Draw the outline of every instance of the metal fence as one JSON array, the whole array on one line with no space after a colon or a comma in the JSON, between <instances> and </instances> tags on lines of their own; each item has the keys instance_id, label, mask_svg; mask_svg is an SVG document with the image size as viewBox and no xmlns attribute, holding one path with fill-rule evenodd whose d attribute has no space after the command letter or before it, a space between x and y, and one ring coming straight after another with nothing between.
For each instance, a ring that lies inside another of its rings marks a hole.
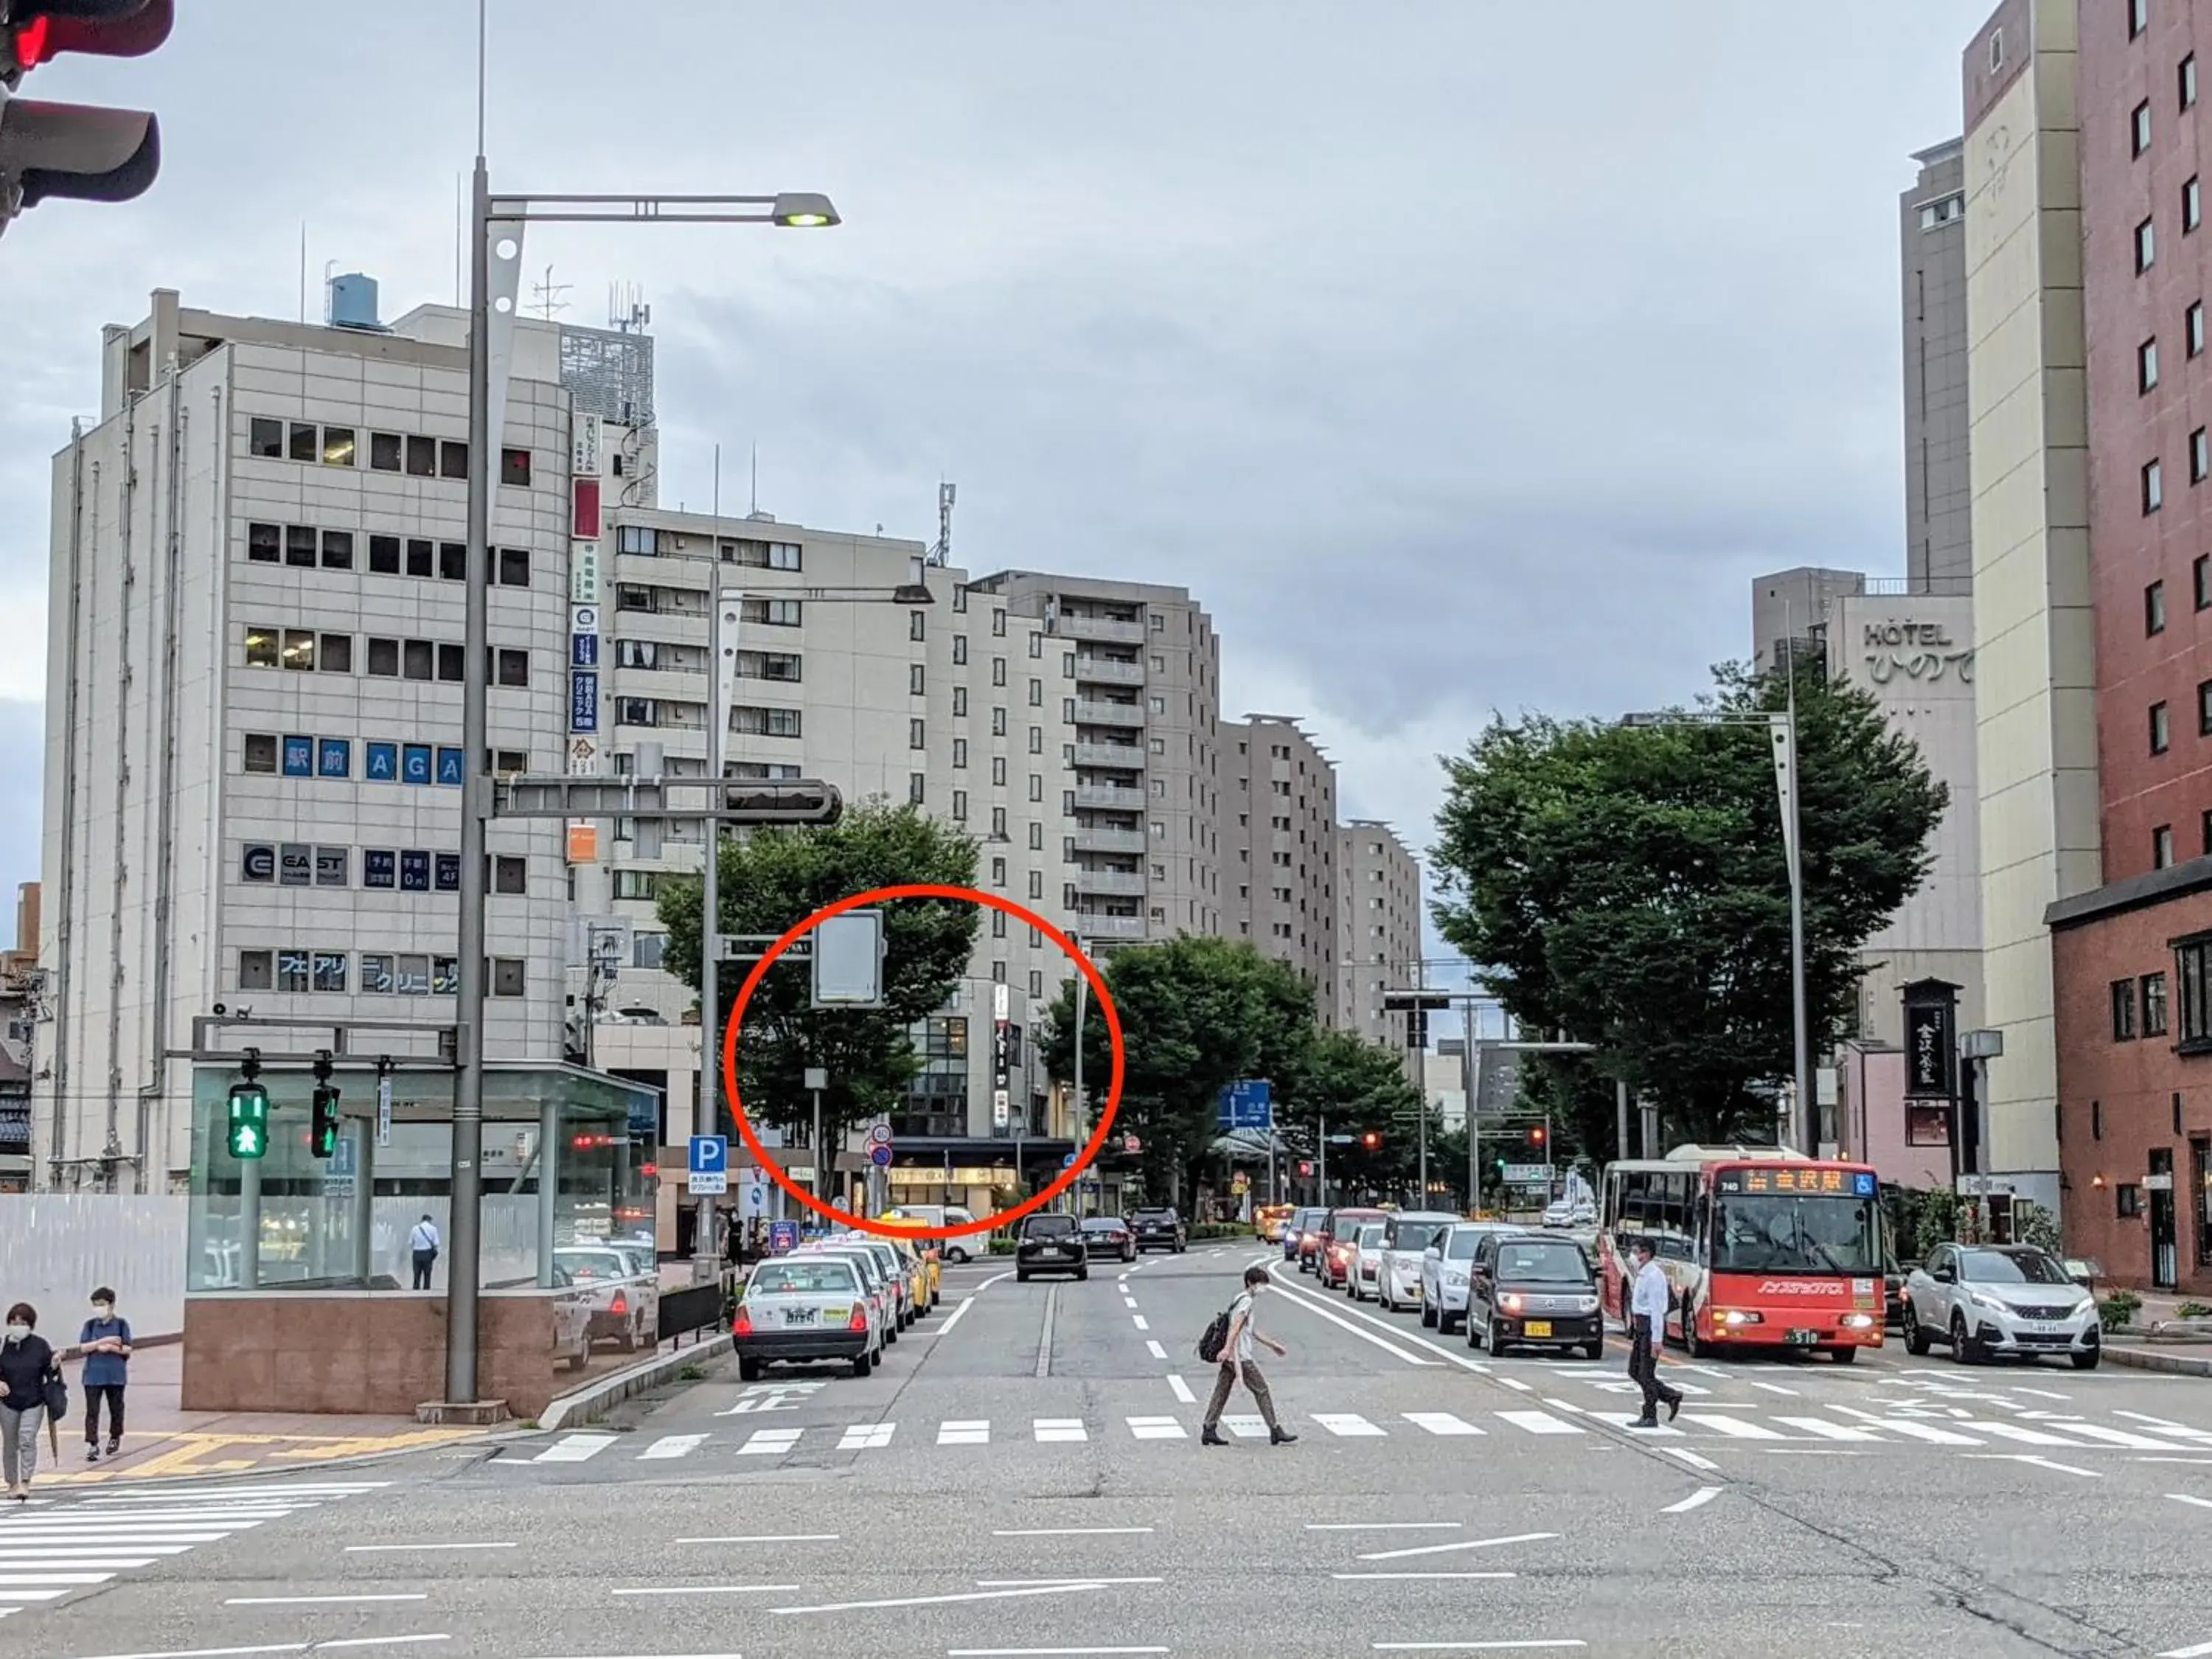
<instances>
[{"instance_id":1,"label":"metal fence","mask_svg":"<svg viewBox=\"0 0 2212 1659\"><path fill-rule=\"evenodd\" d=\"M105 1285L117 1291L119 1312L139 1338L181 1333L185 1283L188 1200L181 1196L82 1194L20 1194L0 1197L0 1305L27 1301L40 1310L43 1332L59 1346L74 1340L94 1288Z\"/></svg>"},{"instance_id":2,"label":"metal fence","mask_svg":"<svg viewBox=\"0 0 2212 1659\"><path fill-rule=\"evenodd\" d=\"M658 1340L664 1342L672 1338L720 1327L732 1292L732 1280L726 1279L662 1292L659 1304Z\"/></svg>"}]
</instances>

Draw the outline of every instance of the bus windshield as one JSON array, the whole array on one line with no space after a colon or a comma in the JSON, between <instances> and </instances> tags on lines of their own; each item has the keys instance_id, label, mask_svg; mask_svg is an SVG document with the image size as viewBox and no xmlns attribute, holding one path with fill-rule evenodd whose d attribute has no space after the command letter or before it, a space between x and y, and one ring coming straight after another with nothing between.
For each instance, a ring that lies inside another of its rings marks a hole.
<instances>
[{"instance_id":1,"label":"bus windshield","mask_svg":"<svg viewBox=\"0 0 2212 1659\"><path fill-rule=\"evenodd\" d=\"M1711 1261L1714 1271L1875 1276L1883 1272L1878 1205L1874 1199L1840 1194L1769 1194L1720 1196L1715 1200Z\"/></svg>"}]
</instances>

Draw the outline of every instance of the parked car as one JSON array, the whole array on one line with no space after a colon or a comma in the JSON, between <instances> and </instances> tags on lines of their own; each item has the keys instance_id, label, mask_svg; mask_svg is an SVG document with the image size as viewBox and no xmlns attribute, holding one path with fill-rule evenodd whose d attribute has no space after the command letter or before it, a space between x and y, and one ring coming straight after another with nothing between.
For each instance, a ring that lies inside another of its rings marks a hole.
<instances>
[{"instance_id":1,"label":"parked car","mask_svg":"<svg viewBox=\"0 0 2212 1659\"><path fill-rule=\"evenodd\" d=\"M1295 1212L1294 1206L1285 1205L1258 1206L1254 1212L1254 1219L1257 1236L1264 1242L1279 1244L1282 1240L1287 1223Z\"/></svg>"},{"instance_id":2,"label":"parked car","mask_svg":"<svg viewBox=\"0 0 2212 1659\"><path fill-rule=\"evenodd\" d=\"M855 1233L833 1235L833 1243L846 1243L869 1252L875 1257L884 1278L895 1294L895 1322L888 1339L896 1343L899 1332L913 1325L922 1311L916 1273L896 1243L877 1236Z\"/></svg>"},{"instance_id":3,"label":"parked car","mask_svg":"<svg viewBox=\"0 0 2212 1659\"><path fill-rule=\"evenodd\" d=\"M558 1247L554 1253L554 1266L566 1270L577 1285L592 1292L589 1339L592 1342L612 1341L628 1353L658 1346L658 1270L640 1273L633 1266L630 1257L613 1247L595 1244Z\"/></svg>"},{"instance_id":4,"label":"parked car","mask_svg":"<svg viewBox=\"0 0 2212 1659\"><path fill-rule=\"evenodd\" d=\"M1385 1222L1377 1288L1378 1298L1386 1310L1397 1311L1401 1307L1419 1305L1422 1296L1420 1267L1422 1254L1439 1233L1460 1219L1456 1215L1437 1212L1403 1212L1393 1215Z\"/></svg>"},{"instance_id":5,"label":"parked car","mask_svg":"<svg viewBox=\"0 0 2212 1659\"><path fill-rule=\"evenodd\" d=\"M1139 1251L1134 1235L1127 1223L1120 1217L1090 1217L1082 1221L1081 1229L1088 1256L1111 1255L1126 1261L1135 1261Z\"/></svg>"},{"instance_id":6,"label":"parked car","mask_svg":"<svg viewBox=\"0 0 2212 1659\"><path fill-rule=\"evenodd\" d=\"M1347 1281L1352 1267L1352 1252L1359 1224L1370 1221L1380 1222L1387 1219L1386 1212L1376 1207L1360 1206L1334 1209L1328 1212L1319 1229L1319 1243L1316 1255L1317 1277L1325 1289L1334 1290Z\"/></svg>"},{"instance_id":7,"label":"parked car","mask_svg":"<svg viewBox=\"0 0 2212 1659\"><path fill-rule=\"evenodd\" d=\"M1439 1232L1422 1256L1420 1319L1423 1325L1449 1334L1466 1316L1470 1273L1480 1239L1493 1233L1522 1231L1508 1223L1457 1222Z\"/></svg>"},{"instance_id":8,"label":"parked car","mask_svg":"<svg viewBox=\"0 0 2212 1659\"><path fill-rule=\"evenodd\" d=\"M927 1241L937 1243L942 1259L957 1264L968 1262L981 1246L977 1243L978 1235L968 1234L953 1237L934 1232L931 1230L969 1224L976 1219L972 1212L962 1206L923 1204L902 1206L885 1211L878 1219L914 1227L918 1242Z\"/></svg>"},{"instance_id":9,"label":"parked car","mask_svg":"<svg viewBox=\"0 0 2212 1659\"><path fill-rule=\"evenodd\" d=\"M882 1346L896 1342L900 1326L900 1293L886 1270L882 1258L873 1251L858 1244L848 1244L836 1239L805 1243L781 1260L793 1260L822 1255L834 1255L852 1261L860 1271L864 1286L870 1298Z\"/></svg>"},{"instance_id":10,"label":"parked car","mask_svg":"<svg viewBox=\"0 0 2212 1659\"><path fill-rule=\"evenodd\" d=\"M1959 1364L1978 1364L1999 1357L2067 1356L2075 1370L2094 1370L2101 1357L2101 1329L2095 1298L2075 1281L2063 1263L2036 1247L1971 1245L1941 1243L1907 1279L1903 1321L1905 1347L1913 1356L1925 1355L1933 1342L1944 1342Z\"/></svg>"},{"instance_id":11,"label":"parked car","mask_svg":"<svg viewBox=\"0 0 2212 1659\"><path fill-rule=\"evenodd\" d=\"M1313 1206L1302 1206L1295 1210L1285 1226L1281 1242L1285 1261L1296 1261L1302 1272L1305 1270L1308 1242L1313 1237L1320 1219L1327 1212Z\"/></svg>"},{"instance_id":12,"label":"parked car","mask_svg":"<svg viewBox=\"0 0 2212 1659\"><path fill-rule=\"evenodd\" d=\"M867 1376L880 1353L884 1338L858 1260L846 1252L823 1251L770 1260L757 1266L738 1302L732 1321L732 1336L741 1379L757 1382L766 1364L848 1361L855 1377Z\"/></svg>"},{"instance_id":13,"label":"parked car","mask_svg":"<svg viewBox=\"0 0 2212 1659\"><path fill-rule=\"evenodd\" d=\"M1470 1273L1467 1318L1468 1346L1484 1347L1494 1358L1516 1346L1579 1348L1592 1360L1603 1358L1604 1326L1594 1264L1577 1242L1563 1235L1494 1233L1480 1240Z\"/></svg>"},{"instance_id":14,"label":"parked car","mask_svg":"<svg viewBox=\"0 0 2212 1659\"><path fill-rule=\"evenodd\" d=\"M1137 1249L1166 1249L1174 1253L1182 1253L1187 1248L1187 1230L1176 1210L1170 1206L1146 1206L1137 1209L1132 1219Z\"/></svg>"},{"instance_id":15,"label":"parked car","mask_svg":"<svg viewBox=\"0 0 2212 1659\"><path fill-rule=\"evenodd\" d=\"M1022 1283L1036 1273L1071 1272L1077 1279L1088 1279L1087 1251L1075 1218L1062 1213L1034 1213L1024 1218L1016 1248L1016 1277Z\"/></svg>"},{"instance_id":16,"label":"parked car","mask_svg":"<svg viewBox=\"0 0 2212 1659\"><path fill-rule=\"evenodd\" d=\"M1358 1229L1346 1286L1348 1296L1357 1302L1379 1296L1380 1274L1388 1221L1375 1221L1364 1224Z\"/></svg>"},{"instance_id":17,"label":"parked car","mask_svg":"<svg viewBox=\"0 0 2212 1659\"><path fill-rule=\"evenodd\" d=\"M593 1296L589 1290L580 1286L569 1270L556 1263L551 1271L553 1287L562 1293L552 1298L554 1322L554 1354L565 1370L581 1370L589 1362L592 1348L590 1328Z\"/></svg>"}]
</instances>

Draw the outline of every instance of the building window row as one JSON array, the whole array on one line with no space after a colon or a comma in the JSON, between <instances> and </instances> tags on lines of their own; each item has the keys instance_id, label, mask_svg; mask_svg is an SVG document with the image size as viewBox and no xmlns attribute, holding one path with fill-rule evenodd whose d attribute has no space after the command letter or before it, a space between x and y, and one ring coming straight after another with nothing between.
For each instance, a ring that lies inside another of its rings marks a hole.
<instances>
[{"instance_id":1,"label":"building window row","mask_svg":"<svg viewBox=\"0 0 2212 1659\"><path fill-rule=\"evenodd\" d=\"M2164 1036L2168 1031L2166 974L2160 972L2112 981L2109 988L2112 1040L2117 1042L2135 1041L2139 1032L2143 1037Z\"/></svg>"},{"instance_id":2,"label":"building window row","mask_svg":"<svg viewBox=\"0 0 2212 1659\"><path fill-rule=\"evenodd\" d=\"M248 454L258 459L281 459L351 469L362 465L362 429L350 426L252 416L249 421ZM373 430L366 434L368 470L417 477L465 480L469 469L469 446L464 441ZM526 489L532 482L532 452L526 447L507 447L501 450L501 483Z\"/></svg>"},{"instance_id":3,"label":"building window row","mask_svg":"<svg viewBox=\"0 0 2212 1659\"><path fill-rule=\"evenodd\" d=\"M295 887L348 888L352 885L352 848L296 843L250 842L242 845L240 877L242 883ZM364 890L419 892L457 892L460 890L461 854L426 849L362 848L360 884ZM527 860L520 855L486 855L486 877L489 890L501 896L527 895Z\"/></svg>"},{"instance_id":4,"label":"building window row","mask_svg":"<svg viewBox=\"0 0 2212 1659\"><path fill-rule=\"evenodd\" d=\"M346 994L351 963L348 951L307 947L242 949L238 955L238 989L300 994ZM425 954L362 952L359 960L359 989L367 994L453 995L458 994L458 957ZM487 983L492 996L520 997L526 994L526 968L524 958L495 957L487 962Z\"/></svg>"},{"instance_id":5,"label":"building window row","mask_svg":"<svg viewBox=\"0 0 2212 1659\"><path fill-rule=\"evenodd\" d=\"M349 674L354 672L353 635L250 623L244 627L244 660L246 666ZM464 678L464 647L456 643L370 636L366 640L365 673L373 677L459 683ZM529 651L519 648L495 647L488 651L487 672L492 685L526 689L529 684Z\"/></svg>"},{"instance_id":6,"label":"building window row","mask_svg":"<svg viewBox=\"0 0 2212 1659\"><path fill-rule=\"evenodd\" d=\"M247 526L247 556L249 562L279 564L295 568L355 569L357 537L354 531L255 521ZM371 533L366 537L368 573L459 581L466 580L466 546L464 543ZM531 585L531 556L527 549L493 549L493 580L500 586L526 587Z\"/></svg>"}]
</instances>

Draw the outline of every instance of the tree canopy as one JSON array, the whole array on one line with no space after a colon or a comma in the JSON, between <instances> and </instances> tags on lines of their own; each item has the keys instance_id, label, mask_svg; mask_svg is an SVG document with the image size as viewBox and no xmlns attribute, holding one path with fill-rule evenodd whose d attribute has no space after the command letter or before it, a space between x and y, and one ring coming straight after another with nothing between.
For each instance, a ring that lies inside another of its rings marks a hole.
<instances>
[{"instance_id":1,"label":"tree canopy","mask_svg":"<svg viewBox=\"0 0 2212 1659\"><path fill-rule=\"evenodd\" d=\"M1597 1069L1658 1103L1674 1128L1717 1139L1773 1121L1767 1085L1793 1071L1789 890L1769 736L1756 716L1784 706L1784 681L1723 667L1701 707L1632 726L1549 718L1496 719L1461 757L1445 761L1449 788L1438 819L1437 922L1524 1029L1559 1031L1595 1045ZM1949 800L1910 739L1888 724L1870 696L1803 666L1797 671L1798 775L1809 1024L1815 1052L1830 1046L1851 1022L1858 975L1854 953L1923 883L1933 858L1927 844Z\"/></svg>"},{"instance_id":2,"label":"tree canopy","mask_svg":"<svg viewBox=\"0 0 2212 1659\"><path fill-rule=\"evenodd\" d=\"M825 1124L842 1127L896 1109L918 1066L909 1034L913 1024L943 1008L970 962L981 912L972 902L903 899L884 907L886 1008L874 1012L812 1010L809 969L788 956L769 969L749 1005L740 1036L738 1074L746 1110L756 1120L790 1126L811 1120L811 1099L802 1085L805 1068L819 1065L830 1075L823 1102ZM719 866L720 929L726 934L778 936L822 907L872 888L902 884L974 884L978 856L975 842L909 805L872 801L848 808L839 823L825 828L767 829L723 840ZM695 876L664 878L656 908L668 934L665 966L696 992L701 985L701 880ZM750 964L725 962L717 977L721 1028Z\"/></svg>"}]
</instances>

